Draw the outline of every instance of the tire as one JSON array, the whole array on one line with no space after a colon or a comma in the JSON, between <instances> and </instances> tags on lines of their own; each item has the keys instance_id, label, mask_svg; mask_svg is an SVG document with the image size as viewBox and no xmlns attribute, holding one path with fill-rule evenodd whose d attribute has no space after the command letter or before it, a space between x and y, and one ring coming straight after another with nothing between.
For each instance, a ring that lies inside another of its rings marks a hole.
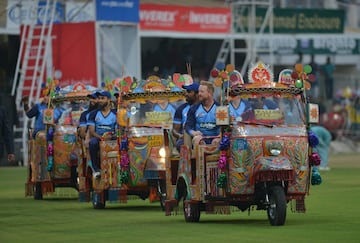
<instances>
[{"instance_id":1,"label":"tire","mask_svg":"<svg viewBox=\"0 0 360 243\"><path fill-rule=\"evenodd\" d=\"M185 200L183 202L184 217L186 222L199 222L200 216L200 209L199 204L195 203L190 203L189 201Z\"/></svg>"},{"instance_id":2,"label":"tire","mask_svg":"<svg viewBox=\"0 0 360 243\"><path fill-rule=\"evenodd\" d=\"M284 190L281 186L274 186L270 188L269 195L269 204L267 208L267 212L268 218L269 221L272 226L279 226L284 225L286 218L286 198Z\"/></svg>"},{"instance_id":3,"label":"tire","mask_svg":"<svg viewBox=\"0 0 360 243\"><path fill-rule=\"evenodd\" d=\"M92 198L93 208L96 209L104 209L105 207L105 199L104 202L102 202L101 197L102 196L98 193L93 192Z\"/></svg>"},{"instance_id":4,"label":"tire","mask_svg":"<svg viewBox=\"0 0 360 243\"><path fill-rule=\"evenodd\" d=\"M43 198L43 196L41 186L41 182L36 182L34 186L34 199L37 200L42 200Z\"/></svg>"},{"instance_id":5,"label":"tire","mask_svg":"<svg viewBox=\"0 0 360 243\"><path fill-rule=\"evenodd\" d=\"M159 192L157 193L159 193L160 203L162 210L163 211L165 211L165 207L166 193L166 188L165 181L161 180L159 180L158 183L158 188Z\"/></svg>"}]
</instances>

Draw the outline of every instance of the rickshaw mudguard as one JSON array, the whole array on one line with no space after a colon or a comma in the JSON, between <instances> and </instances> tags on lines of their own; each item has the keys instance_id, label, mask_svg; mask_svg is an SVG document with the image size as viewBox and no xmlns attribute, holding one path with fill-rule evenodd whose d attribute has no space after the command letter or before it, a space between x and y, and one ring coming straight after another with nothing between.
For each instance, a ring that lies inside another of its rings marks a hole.
<instances>
[{"instance_id":1,"label":"rickshaw mudguard","mask_svg":"<svg viewBox=\"0 0 360 243\"><path fill-rule=\"evenodd\" d=\"M179 179L183 179L185 183L186 187L187 196L186 196L185 200L190 200L192 197L190 187L190 178L188 178L188 176L184 173L180 173L178 177L177 184L174 197L177 200L181 199L179 197L180 192L179 194L179 189L178 185Z\"/></svg>"},{"instance_id":2,"label":"rickshaw mudguard","mask_svg":"<svg viewBox=\"0 0 360 243\"><path fill-rule=\"evenodd\" d=\"M267 157L261 157L256 161L253 173L253 183L268 181L290 181L294 180L295 175L294 174L294 168L291 162L287 157L269 156Z\"/></svg>"}]
</instances>

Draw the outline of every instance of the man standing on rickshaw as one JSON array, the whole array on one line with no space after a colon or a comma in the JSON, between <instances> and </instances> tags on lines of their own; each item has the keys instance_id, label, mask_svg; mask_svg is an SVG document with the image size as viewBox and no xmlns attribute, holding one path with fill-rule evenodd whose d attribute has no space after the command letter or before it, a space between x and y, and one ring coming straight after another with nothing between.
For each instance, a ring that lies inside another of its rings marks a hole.
<instances>
[{"instance_id":1,"label":"man standing on rickshaw","mask_svg":"<svg viewBox=\"0 0 360 243\"><path fill-rule=\"evenodd\" d=\"M44 96L40 101L40 102L35 104L32 108L29 107L28 98L29 97L24 97L22 101L23 103L23 107L27 117L31 118L35 117L35 121L33 134L32 135L34 139L40 131L45 131L45 125L43 121L43 114L45 109L49 108L49 102L50 102L49 98L49 93L48 93L44 95ZM63 110L58 108L57 107L54 111L54 120L56 123L61 116L63 111ZM41 133L39 138L41 139L45 139L45 133Z\"/></svg>"},{"instance_id":2,"label":"man standing on rickshaw","mask_svg":"<svg viewBox=\"0 0 360 243\"><path fill-rule=\"evenodd\" d=\"M214 88L213 83L206 81L201 81L199 88L199 95L198 93L200 103L195 105L191 106L187 115L187 120L185 124L185 129L188 134L192 136L193 140L193 144L197 144L200 142L204 142L208 144L216 144L218 141L218 139L213 139L220 134L220 127L216 125L216 108L219 104L215 101L213 96L214 92ZM205 137L213 137L211 138L204 138Z\"/></svg>"},{"instance_id":3,"label":"man standing on rickshaw","mask_svg":"<svg viewBox=\"0 0 360 243\"><path fill-rule=\"evenodd\" d=\"M85 111L81 113L79 123L79 135L81 139L85 139L86 138L87 130L87 122L89 118L89 114L94 110L97 108L97 96L95 91L94 93L92 93L87 96L89 99L89 108Z\"/></svg>"},{"instance_id":4,"label":"man standing on rickshaw","mask_svg":"<svg viewBox=\"0 0 360 243\"><path fill-rule=\"evenodd\" d=\"M173 130L172 132L175 138L177 139L176 144L176 148L179 152L180 150L180 146L184 144L183 133L184 126L187 119L187 114L189 110L192 105L198 103L198 98L199 84L197 83L193 83L189 85L185 85L181 86L186 90L185 96L187 102L178 107L176 110L173 122Z\"/></svg>"},{"instance_id":5,"label":"man standing on rickshaw","mask_svg":"<svg viewBox=\"0 0 360 243\"><path fill-rule=\"evenodd\" d=\"M89 119L87 123L89 127L89 131L90 137L89 147L90 155L94 172L93 177L98 179L101 175L100 170L100 164L99 151L100 149L99 142L104 139L107 140L111 139L116 138L115 130L116 124L116 112L111 109L111 94L107 91L96 92L98 99L98 103L99 109L92 111L89 115Z\"/></svg>"}]
</instances>

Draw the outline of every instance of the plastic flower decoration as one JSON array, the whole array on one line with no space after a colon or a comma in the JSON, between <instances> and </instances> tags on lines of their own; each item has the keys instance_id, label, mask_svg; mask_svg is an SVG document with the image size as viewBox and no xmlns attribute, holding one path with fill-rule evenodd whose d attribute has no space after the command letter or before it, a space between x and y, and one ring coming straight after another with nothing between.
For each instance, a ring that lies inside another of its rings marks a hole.
<instances>
[{"instance_id":1,"label":"plastic flower decoration","mask_svg":"<svg viewBox=\"0 0 360 243\"><path fill-rule=\"evenodd\" d=\"M211 70L210 74L214 79L214 85L217 87L227 88L232 87L236 85L243 84L243 80L240 73L239 72L235 70L235 68L233 64L227 64L225 67L225 63L217 63L216 67L215 68Z\"/></svg>"},{"instance_id":2,"label":"plastic flower decoration","mask_svg":"<svg viewBox=\"0 0 360 243\"><path fill-rule=\"evenodd\" d=\"M304 66L300 63L299 63L295 65L295 70L292 72L291 77L295 80L295 87L298 88L304 88L309 89L312 87L311 86L310 82L314 82L316 79L315 75L311 74L312 70L312 68L310 65L306 65Z\"/></svg>"}]
</instances>

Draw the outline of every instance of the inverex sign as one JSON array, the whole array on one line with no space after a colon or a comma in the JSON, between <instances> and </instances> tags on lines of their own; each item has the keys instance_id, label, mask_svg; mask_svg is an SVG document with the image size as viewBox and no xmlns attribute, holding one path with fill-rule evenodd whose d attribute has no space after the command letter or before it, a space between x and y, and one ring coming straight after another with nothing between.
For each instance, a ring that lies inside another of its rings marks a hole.
<instances>
[{"instance_id":1,"label":"inverex sign","mask_svg":"<svg viewBox=\"0 0 360 243\"><path fill-rule=\"evenodd\" d=\"M140 30L153 30L170 31L191 32L218 33L226 33L230 32L231 22L231 12L229 8L216 8L192 7L169 5L145 4L140 4Z\"/></svg>"}]
</instances>

